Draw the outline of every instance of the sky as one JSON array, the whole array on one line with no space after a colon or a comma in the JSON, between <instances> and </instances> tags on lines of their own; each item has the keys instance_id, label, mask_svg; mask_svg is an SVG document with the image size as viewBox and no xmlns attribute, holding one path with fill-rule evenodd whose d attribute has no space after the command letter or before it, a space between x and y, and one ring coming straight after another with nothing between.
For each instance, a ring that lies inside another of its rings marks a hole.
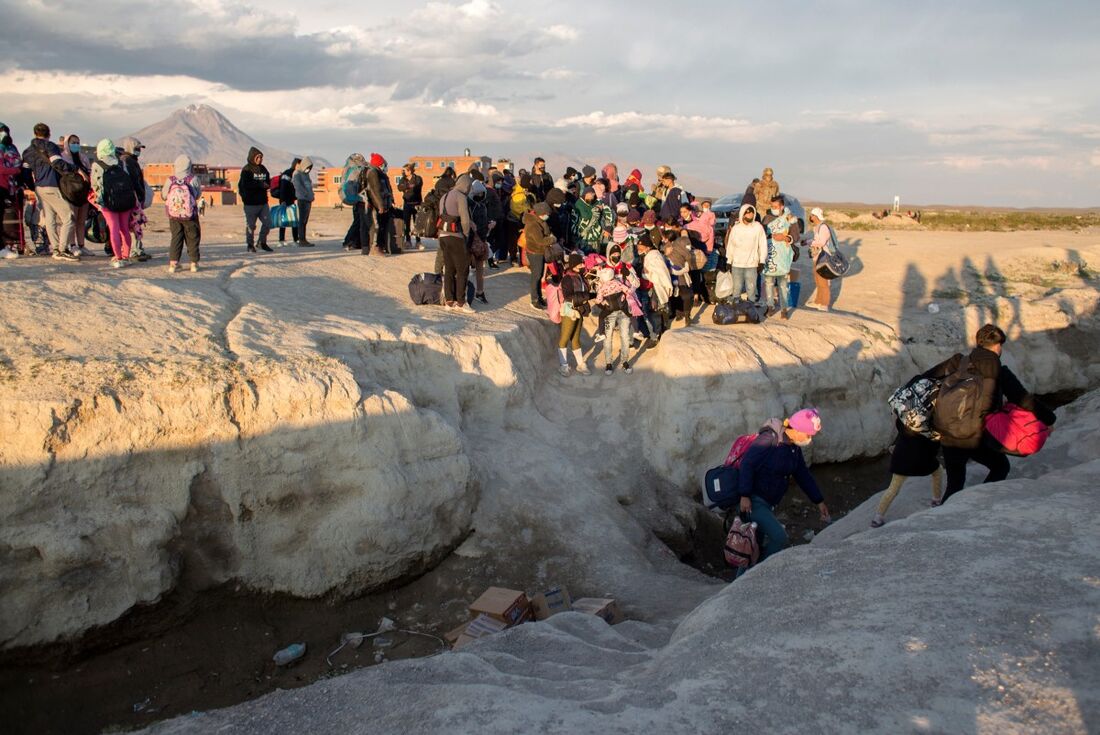
<instances>
[{"instance_id":1,"label":"sky","mask_svg":"<svg viewBox=\"0 0 1100 735\"><path fill-rule=\"evenodd\" d=\"M393 164L410 155L455 155L468 146L477 154L511 158L524 167L539 153L555 165L616 162L623 174L638 166L648 186L657 165L670 165L687 184L710 196L739 191L769 165L784 191L807 200L930 204L1066 207L1100 207L1100 2L1087 1L933 0L915 3L852 0L769 3L729 0L696 2L464 0L381 2L254 0L0 0L8 35L0 51L5 70L0 119L13 127L16 144L25 145L35 121L90 139L134 132L189 104L211 104L254 138L280 148L342 160L351 152L381 152Z\"/></svg>"}]
</instances>

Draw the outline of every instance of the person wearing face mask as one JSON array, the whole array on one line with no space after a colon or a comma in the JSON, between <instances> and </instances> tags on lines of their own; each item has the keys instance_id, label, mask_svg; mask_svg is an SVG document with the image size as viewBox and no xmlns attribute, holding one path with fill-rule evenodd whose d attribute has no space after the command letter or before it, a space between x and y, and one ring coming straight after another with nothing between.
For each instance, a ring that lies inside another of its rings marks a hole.
<instances>
[{"instance_id":1,"label":"person wearing face mask","mask_svg":"<svg viewBox=\"0 0 1100 735\"><path fill-rule=\"evenodd\" d=\"M285 208L296 203L295 188L293 184L293 176L302 159L295 157L291 162L290 167L281 173L278 186L271 185L278 190L274 192L280 204ZM282 225L278 229L278 247L286 247L285 239L287 227ZM299 243L299 226L290 226L293 243ZM353 213L353 219L357 228L358 221Z\"/></svg>"},{"instance_id":2,"label":"person wearing face mask","mask_svg":"<svg viewBox=\"0 0 1100 735\"><path fill-rule=\"evenodd\" d=\"M549 221L551 213L550 205L544 202L540 202L523 215L524 232L526 255L530 271L530 301L532 308L540 311L546 308L546 303L541 294L541 288L545 267L545 257L548 250L557 240L550 228Z\"/></svg>"},{"instance_id":3,"label":"person wearing face mask","mask_svg":"<svg viewBox=\"0 0 1100 735\"><path fill-rule=\"evenodd\" d=\"M602 178L606 181L606 185L609 192L617 195L620 185L618 169L616 163L609 162L602 168L601 173Z\"/></svg>"},{"instance_id":4,"label":"person wearing face mask","mask_svg":"<svg viewBox=\"0 0 1100 735\"><path fill-rule=\"evenodd\" d=\"M131 260L135 262L142 261L148 261L151 257L146 252L143 245L143 228L148 223L144 212L146 204L151 204L151 191L145 182L143 170L138 160L145 146L137 139L132 137L124 137L118 143L120 151L117 155L120 164L130 177L137 198L138 206L131 212L130 228L133 238L133 246L131 250Z\"/></svg>"},{"instance_id":5,"label":"person wearing face mask","mask_svg":"<svg viewBox=\"0 0 1100 735\"><path fill-rule=\"evenodd\" d=\"M14 145L7 125L0 123L0 215L2 219L0 226L0 259L12 259L18 257L22 242L21 231L18 224L22 217L22 194L18 180L22 167L22 161L18 150ZM8 228L8 223L16 223L12 228Z\"/></svg>"},{"instance_id":6,"label":"person wearing face mask","mask_svg":"<svg viewBox=\"0 0 1100 735\"><path fill-rule=\"evenodd\" d=\"M609 238L613 227L614 215L608 206L598 200L595 190L591 187L586 187L583 191L582 196L574 205L575 210L573 240L581 250L587 253L604 251L603 245Z\"/></svg>"},{"instance_id":7,"label":"person wearing face mask","mask_svg":"<svg viewBox=\"0 0 1100 735\"><path fill-rule=\"evenodd\" d=\"M488 202L488 190L484 183L475 179L471 184L469 196L469 212L472 228L470 235L469 258L474 267L475 277L475 299L484 304L488 304L484 291L484 280L486 263L491 257L491 249L482 249L478 243L488 244L489 235L491 231L491 223Z\"/></svg>"},{"instance_id":8,"label":"person wearing face mask","mask_svg":"<svg viewBox=\"0 0 1100 735\"><path fill-rule=\"evenodd\" d=\"M439 205L440 218L439 247L443 254L444 305L449 309L456 309L466 313L473 313L473 309L466 300L469 267L470 263L468 245L473 232L469 202L472 183L469 174L463 174L457 179L454 187L444 196Z\"/></svg>"},{"instance_id":9,"label":"person wearing face mask","mask_svg":"<svg viewBox=\"0 0 1100 735\"><path fill-rule=\"evenodd\" d=\"M504 217L504 203L502 199L503 177L498 171L490 171L485 194L485 206L488 219L488 228L485 240L489 246L488 269L498 269L498 261L503 259L500 255L502 251L500 233Z\"/></svg>"},{"instance_id":10,"label":"person wearing face mask","mask_svg":"<svg viewBox=\"0 0 1100 735\"><path fill-rule=\"evenodd\" d=\"M60 145L62 152L62 157L72 168L79 178L75 180L80 187L66 196L73 208L74 218L73 236L69 243L70 250L78 253L82 256L92 257L96 254L85 247L85 226L90 205L87 198L87 194L90 187L90 177L91 173L90 162L85 159L81 153L81 144L78 136L70 134L62 137Z\"/></svg>"},{"instance_id":11,"label":"person wearing face mask","mask_svg":"<svg viewBox=\"0 0 1100 735\"><path fill-rule=\"evenodd\" d=\"M766 262L768 250L766 233L760 223L756 221L756 211L752 205L741 205L737 223L729 229L726 245L726 258L734 278L733 298L738 300L743 292L751 303L757 301L757 279L758 267Z\"/></svg>"},{"instance_id":12,"label":"person wearing face mask","mask_svg":"<svg viewBox=\"0 0 1100 735\"><path fill-rule=\"evenodd\" d=\"M785 207L782 195L777 193L772 198L769 211L762 222L768 237L768 257L762 274L765 288L765 300L768 317L781 310L782 319L789 319L789 278L794 252L793 247L794 239L797 235L797 225L789 209ZM774 301L778 290L778 304ZM795 232L791 233L793 225Z\"/></svg>"},{"instance_id":13,"label":"person wearing face mask","mask_svg":"<svg viewBox=\"0 0 1100 735\"><path fill-rule=\"evenodd\" d=\"M129 225L132 212L139 206L128 176L117 157L117 147L111 139L101 139L96 148L97 159L92 168L91 186L95 196L95 203L103 215L108 227L108 241L112 254L111 266L116 269L124 267L133 262L131 258L132 239Z\"/></svg>"},{"instance_id":14,"label":"person wearing face mask","mask_svg":"<svg viewBox=\"0 0 1100 735\"><path fill-rule=\"evenodd\" d=\"M540 202L545 201L547 195L554 186L554 181L552 177L546 170L546 164L544 159L540 157L536 157L533 162L532 170L530 174L530 185L527 189L535 198L536 202Z\"/></svg>"},{"instance_id":15,"label":"person wearing face mask","mask_svg":"<svg viewBox=\"0 0 1100 735\"><path fill-rule=\"evenodd\" d=\"M665 258L658 248L662 236L656 230L651 233L642 234L637 244L638 251L642 258L642 289L646 292L641 300L648 322L649 340L647 344L650 349L656 349L662 336L669 328L670 301L673 291L672 279Z\"/></svg>"},{"instance_id":16,"label":"person wearing face mask","mask_svg":"<svg viewBox=\"0 0 1100 735\"><path fill-rule=\"evenodd\" d=\"M291 180L298 206L298 247L314 247L313 243L309 242L307 236L307 227L315 195L313 189L311 174L313 162L309 156L305 156L296 166Z\"/></svg>"},{"instance_id":17,"label":"person wearing face mask","mask_svg":"<svg viewBox=\"0 0 1100 735\"><path fill-rule=\"evenodd\" d=\"M805 461L802 449L809 445L822 428L821 417L816 409L808 408L799 411L786 420L772 419L766 423L740 462L738 480L738 506L744 520L755 522L766 539L761 549L760 562L788 546L788 538L783 526L775 517L774 510L781 502L786 493L792 478L811 501L817 505L822 523L829 523L831 518L822 494Z\"/></svg>"}]
</instances>

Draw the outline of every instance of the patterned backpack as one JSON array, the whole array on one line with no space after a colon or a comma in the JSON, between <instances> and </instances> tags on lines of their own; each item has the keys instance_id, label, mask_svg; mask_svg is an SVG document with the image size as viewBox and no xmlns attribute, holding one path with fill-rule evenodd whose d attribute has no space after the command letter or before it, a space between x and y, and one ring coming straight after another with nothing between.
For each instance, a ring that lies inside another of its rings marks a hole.
<instances>
[{"instance_id":1,"label":"patterned backpack","mask_svg":"<svg viewBox=\"0 0 1100 735\"><path fill-rule=\"evenodd\" d=\"M169 219L184 221L194 219L196 202L191 186L192 177L188 176L181 181L170 175L165 196L166 209Z\"/></svg>"},{"instance_id":2,"label":"patterned backpack","mask_svg":"<svg viewBox=\"0 0 1100 735\"><path fill-rule=\"evenodd\" d=\"M938 441L940 437L933 427L933 415L941 384L937 381L925 378L918 378L899 388L889 397L888 402L894 414L910 432Z\"/></svg>"},{"instance_id":3,"label":"patterned backpack","mask_svg":"<svg viewBox=\"0 0 1100 735\"><path fill-rule=\"evenodd\" d=\"M759 547L756 535L757 524L752 522L744 522L738 517L734 517L725 543L724 552L725 560L730 566L738 568L746 568L757 562L759 558Z\"/></svg>"}]
</instances>

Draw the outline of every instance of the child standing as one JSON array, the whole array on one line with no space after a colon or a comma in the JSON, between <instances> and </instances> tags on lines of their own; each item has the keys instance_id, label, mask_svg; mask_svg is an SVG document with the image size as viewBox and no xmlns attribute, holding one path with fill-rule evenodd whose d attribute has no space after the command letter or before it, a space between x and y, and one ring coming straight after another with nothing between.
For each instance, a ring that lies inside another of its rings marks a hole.
<instances>
[{"instance_id":1,"label":"child standing","mask_svg":"<svg viewBox=\"0 0 1100 735\"><path fill-rule=\"evenodd\" d=\"M174 161L174 175L170 176L165 185L164 196L170 227L170 252L168 270L170 274L177 271L184 243L187 247L191 272L197 272L200 255L199 251L201 232L198 216L197 200L201 197L201 189L195 181L192 171L192 162L188 156L181 155Z\"/></svg>"},{"instance_id":2,"label":"child standing","mask_svg":"<svg viewBox=\"0 0 1100 735\"><path fill-rule=\"evenodd\" d=\"M116 154L116 146L111 139L102 139L97 145L97 160L92 167L92 188L95 195L95 204L103 214L109 230L109 242L113 257L111 263L112 267L117 269L129 264L131 252L131 233L130 226L131 214L138 206L137 197L130 177L120 164Z\"/></svg>"},{"instance_id":3,"label":"child standing","mask_svg":"<svg viewBox=\"0 0 1100 735\"><path fill-rule=\"evenodd\" d=\"M587 285L583 277L583 257L578 253L569 254L565 269L560 278L560 286L562 294L561 325L558 344L559 360L559 371L562 376L568 376L570 372L568 361L568 352L571 347L576 363L577 374L586 375L590 373L585 362L581 348L581 331L583 320L589 311Z\"/></svg>"},{"instance_id":4,"label":"child standing","mask_svg":"<svg viewBox=\"0 0 1100 735\"><path fill-rule=\"evenodd\" d=\"M611 375L614 371L612 356L612 345L616 328L620 333L620 358L623 370L627 375L632 373L629 356L632 328L632 316L640 315L642 311L633 287L611 266L599 269L598 276L596 303L604 306L604 341L605 375Z\"/></svg>"}]
</instances>

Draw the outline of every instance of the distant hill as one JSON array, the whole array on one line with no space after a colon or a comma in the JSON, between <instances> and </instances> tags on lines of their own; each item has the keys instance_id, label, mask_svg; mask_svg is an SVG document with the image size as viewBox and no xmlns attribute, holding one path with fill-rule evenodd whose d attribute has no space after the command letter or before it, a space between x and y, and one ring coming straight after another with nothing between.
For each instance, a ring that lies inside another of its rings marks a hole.
<instances>
[{"instance_id":1,"label":"distant hill","mask_svg":"<svg viewBox=\"0 0 1100 735\"><path fill-rule=\"evenodd\" d=\"M142 156L143 160L153 162L171 162L181 154L186 154L196 163L218 166L243 166L249 147L256 147L264 153L264 164L272 171L284 169L298 155L261 143L242 131L216 109L207 105L191 105L175 111L166 118L132 134L147 147ZM313 156L316 171L331 164L323 159Z\"/></svg>"}]
</instances>

